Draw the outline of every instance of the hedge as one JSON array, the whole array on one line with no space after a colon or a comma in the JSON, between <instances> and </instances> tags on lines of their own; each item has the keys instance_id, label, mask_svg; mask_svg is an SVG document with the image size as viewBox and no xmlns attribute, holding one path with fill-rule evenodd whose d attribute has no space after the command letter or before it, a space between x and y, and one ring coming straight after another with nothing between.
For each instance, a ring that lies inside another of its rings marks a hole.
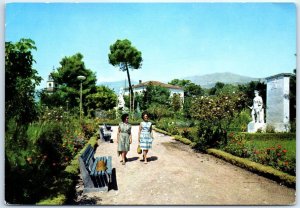
<instances>
[{"instance_id":1,"label":"hedge","mask_svg":"<svg viewBox=\"0 0 300 208\"><path fill-rule=\"evenodd\" d=\"M286 140L290 140L296 138L296 134L294 133L246 133L242 132L244 133L239 133L237 134L241 134L245 135L245 139L249 140L250 139L257 139L264 140L275 139Z\"/></svg>"},{"instance_id":2,"label":"hedge","mask_svg":"<svg viewBox=\"0 0 300 208\"><path fill-rule=\"evenodd\" d=\"M79 170L79 163L78 158L84 151L90 143L92 147L96 147L97 143L98 133L95 133L93 137L91 137L87 144L85 146L73 159L70 164L66 167L61 176L61 181L57 187L53 187L53 189L57 190L57 192L51 196L38 202L37 205L64 205L66 202L70 193L71 193L74 188L75 184L75 180L74 179L78 176Z\"/></svg>"},{"instance_id":3,"label":"hedge","mask_svg":"<svg viewBox=\"0 0 300 208\"><path fill-rule=\"evenodd\" d=\"M289 187L295 188L296 184L296 177L280 171L273 168L272 167L253 162L247 159L238 157L233 155L229 153L224 152L220 150L214 149L207 149L207 153L215 156L233 164L240 167L245 168L250 171L254 172L258 174L274 180L285 185Z\"/></svg>"}]
</instances>

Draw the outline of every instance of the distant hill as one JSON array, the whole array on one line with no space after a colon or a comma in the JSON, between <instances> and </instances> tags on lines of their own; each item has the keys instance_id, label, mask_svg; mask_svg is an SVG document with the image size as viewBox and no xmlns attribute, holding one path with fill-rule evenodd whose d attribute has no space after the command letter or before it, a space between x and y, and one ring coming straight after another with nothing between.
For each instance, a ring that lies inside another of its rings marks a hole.
<instances>
[{"instance_id":1,"label":"distant hill","mask_svg":"<svg viewBox=\"0 0 300 208\"><path fill-rule=\"evenodd\" d=\"M227 84L233 84L235 85L240 84L244 84L253 81L258 81L263 79L258 78L254 78L226 72L223 73L215 73L203 75L198 75L187 77L177 78L180 79L191 80L191 83L192 82L199 85L204 88L211 88L215 86L215 83L220 82ZM121 87L125 88L125 81L123 80L124 81L106 82L102 82L98 84L106 86L115 91L116 94L118 94ZM135 81L131 81L133 85L137 84L139 83ZM126 81L126 87L128 87L128 81ZM144 81L148 81L150 80L146 80ZM161 80L156 80L159 81Z\"/></svg>"},{"instance_id":2,"label":"distant hill","mask_svg":"<svg viewBox=\"0 0 300 208\"><path fill-rule=\"evenodd\" d=\"M220 82L227 84L233 84L235 85L240 84L244 84L253 81L258 81L262 79L258 78L254 78L231 73L227 72L223 72L225 73L215 73L203 75L199 75L187 77L182 78L182 79L191 80L191 82L192 82L199 85L204 88L210 88L215 86L215 83Z\"/></svg>"}]
</instances>

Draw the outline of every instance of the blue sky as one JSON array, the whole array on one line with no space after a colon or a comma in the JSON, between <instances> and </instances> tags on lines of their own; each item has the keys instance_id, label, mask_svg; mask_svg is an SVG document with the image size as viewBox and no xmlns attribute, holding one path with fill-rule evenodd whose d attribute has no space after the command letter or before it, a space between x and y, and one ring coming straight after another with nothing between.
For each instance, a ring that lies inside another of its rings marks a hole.
<instances>
[{"instance_id":1,"label":"blue sky","mask_svg":"<svg viewBox=\"0 0 300 208\"><path fill-rule=\"evenodd\" d=\"M40 86L45 88L45 82L52 69L60 66L59 62L66 56L71 56L79 52L83 55L86 67L96 73L98 82L124 80L127 74L108 64L109 46L119 39L129 39L136 48L142 52L143 64L141 69L129 71L133 80L156 80L166 82L176 78L220 72L230 72L246 76L261 78L281 73L292 73L296 66L296 6L292 3L149 3L142 3L10 3L6 4L5 29L5 41L15 42L23 38L29 38L35 41L37 49L34 53L35 67L44 79Z\"/></svg>"}]
</instances>

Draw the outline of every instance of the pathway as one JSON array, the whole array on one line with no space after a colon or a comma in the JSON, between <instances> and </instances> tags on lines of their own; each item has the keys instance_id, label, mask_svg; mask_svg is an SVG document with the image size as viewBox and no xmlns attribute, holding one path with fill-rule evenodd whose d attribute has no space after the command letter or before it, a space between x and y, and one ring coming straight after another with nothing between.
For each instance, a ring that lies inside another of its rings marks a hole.
<instances>
[{"instance_id":1,"label":"pathway","mask_svg":"<svg viewBox=\"0 0 300 208\"><path fill-rule=\"evenodd\" d=\"M139 155L136 153L137 143L138 126L132 127L133 139L133 143L128 154L129 161L123 166L120 161L122 158L117 156L117 145L116 140L117 127L112 127L113 131L112 136L114 143L100 142L96 152L96 156L112 155L113 159L113 167L116 171L117 185L117 190L112 189L108 192L94 193L89 193L84 196L85 200L80 202L82 204L89 202L94 204L109 205L290 205L295 204L295 189L285 187L271 180L257 175L223 161L210 155L193 152L189 147L174 140L169 136L154 132L154 138L153 149L149 151L150 160L147 165L140 161Z\"/></svg>"}]
</instances>

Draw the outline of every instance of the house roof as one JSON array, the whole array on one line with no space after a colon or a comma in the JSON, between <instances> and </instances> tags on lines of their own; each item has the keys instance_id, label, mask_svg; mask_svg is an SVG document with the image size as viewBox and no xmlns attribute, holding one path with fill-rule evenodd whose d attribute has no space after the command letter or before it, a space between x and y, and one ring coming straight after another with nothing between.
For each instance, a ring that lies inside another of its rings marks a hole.
<instances>
[{"instance_id":1,"label":"house roof","mask_svg":"<svg viewBox=\"0 0 300 208\"><path fill-rule=\"evenodd\" d=\"M154 86L158 86L171 89L177 89L182 90L184 89L178 86L167 84L157 81L146 81L148 82L143 82L136 85L132 85L132 87L133 89L142 87L150 85ZM130 89L128 88L128 87L124 89L126 90Z\"/></svg>"}]
</instances>

